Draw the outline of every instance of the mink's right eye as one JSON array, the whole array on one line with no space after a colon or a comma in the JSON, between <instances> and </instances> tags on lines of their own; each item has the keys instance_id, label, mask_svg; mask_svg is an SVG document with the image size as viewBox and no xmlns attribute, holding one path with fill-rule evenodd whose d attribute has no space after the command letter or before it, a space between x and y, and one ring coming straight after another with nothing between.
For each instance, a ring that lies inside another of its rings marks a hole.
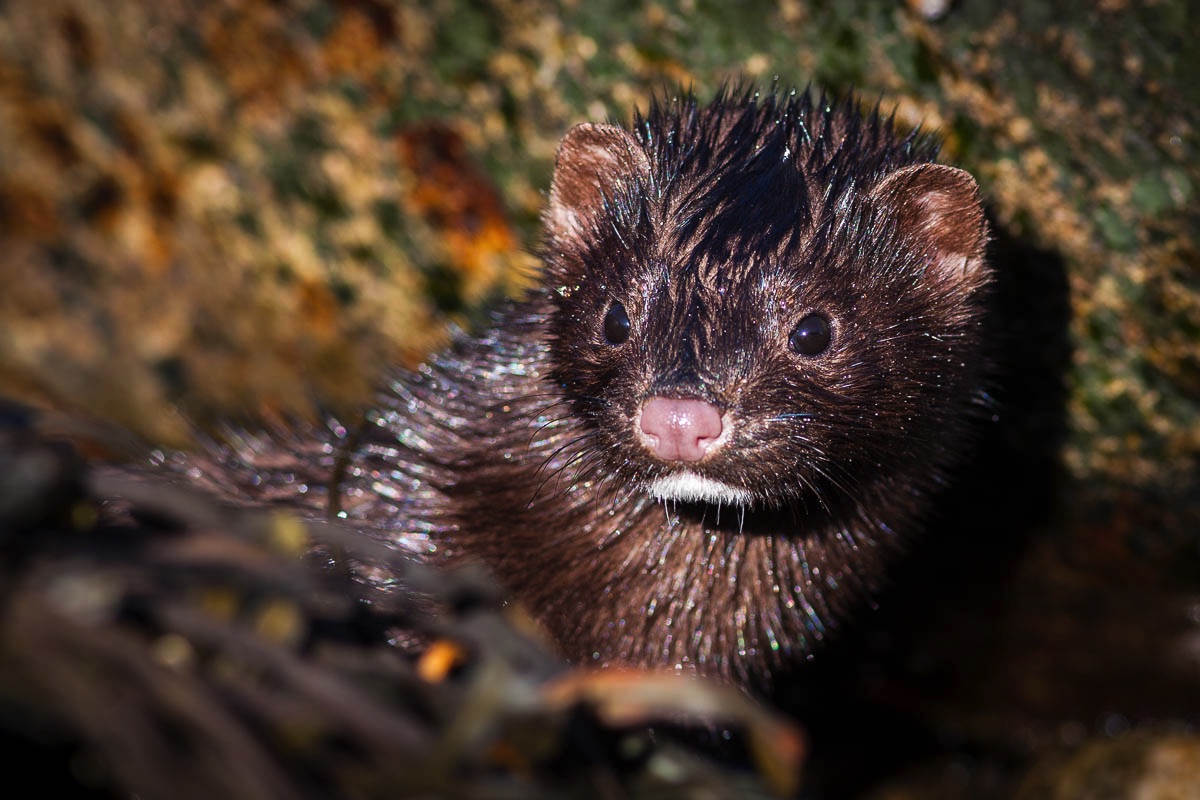
<instances>
[{"instance_id":1,"label":"mink's right eye","mask_svg":"<svg viewBox=\"0 0 1200 800\"><path fill-rule=\"evenodd\" d=\"M608 311L603 322L603 331L605 339L609 344L617 345L627 341L630 331L630 322L624 306L619 302L614 302Z\"/></svg>"}]
</instances>

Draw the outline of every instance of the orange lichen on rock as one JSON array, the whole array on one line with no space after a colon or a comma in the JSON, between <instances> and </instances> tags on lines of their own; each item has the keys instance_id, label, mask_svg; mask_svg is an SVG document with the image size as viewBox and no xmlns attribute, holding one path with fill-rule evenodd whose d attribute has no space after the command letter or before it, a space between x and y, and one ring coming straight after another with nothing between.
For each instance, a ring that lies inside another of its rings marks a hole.
<instances>
[{"instance_id":1,"label":"orange lichen on rock","mask_svg":"<svg viewBox=\"0 0 1200 800\"><path fill-rule=\"evenodd\" d=\"M461 279L464 298L470 300L478 299L483 291L496 283L517 248L517 239L507 219L501 199L488 178L472 161L462 137L450 127L437 123L428 123L408 128L399 135L397 143L401 163L411 171L415 184L409 199L412 206L440 235L444 244L445 262Z\"/></svg>"}]
</instances>

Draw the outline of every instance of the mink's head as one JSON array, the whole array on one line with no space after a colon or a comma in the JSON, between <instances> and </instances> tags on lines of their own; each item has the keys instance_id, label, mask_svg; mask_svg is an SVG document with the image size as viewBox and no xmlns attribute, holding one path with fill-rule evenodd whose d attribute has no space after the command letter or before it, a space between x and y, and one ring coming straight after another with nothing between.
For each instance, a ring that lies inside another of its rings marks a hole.
<instances>
[{"instance_id":1,"label":"mink's head","mask_svg":"<svg viewBox=\"0 0 1200 800\"><path fill-rule=\"evenodd\" d=\"M975 181L961 170L933 163L937 145L919 134L897 136L890 122L849 102L831 103L808 96L724 92L707 107L687 98L654 107L628 131L612 125L584 124L570 131L560 147L545 223L553 373L612 476L664 499L764 508L848 509L870 514L869 499L923 494L952 463L978 395L981 291L987 283L986 227Z\"/></svg>"}]
</instances>

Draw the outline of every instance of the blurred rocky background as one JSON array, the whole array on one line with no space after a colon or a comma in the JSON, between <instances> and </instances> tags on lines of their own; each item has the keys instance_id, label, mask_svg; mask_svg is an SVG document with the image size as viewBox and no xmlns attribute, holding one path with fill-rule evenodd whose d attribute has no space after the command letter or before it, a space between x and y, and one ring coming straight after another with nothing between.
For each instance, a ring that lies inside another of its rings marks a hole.
<instances>
[{"instance_id":1,"label":"blurred rocky background","mask_svg":"<svg viewBox=\"0 0 1200 800\"><path fill-rule=\"evenodd\" d=\"M185 0L10 0L0 4L0 395L177 447L224 422L252 425L362 407L385 364L414 364L490 303L536 279L538 222L557 140L575 121L628 118L655 93L693 87L702 98L730 78L852 92L895 113L898 125L940 130L945 158L978 176L996 228L996 416L930 535L916 547L876 611L844 628L776 700L810 731L807 792L816 797L1200 797L1200 336L1198 12L1191 2L916 2L513 1ZM63 497L47 477L41 490L7 489L50 505ZM87 527L87 521L32 515L43 526Z\"/></svg>"}]
</instances>

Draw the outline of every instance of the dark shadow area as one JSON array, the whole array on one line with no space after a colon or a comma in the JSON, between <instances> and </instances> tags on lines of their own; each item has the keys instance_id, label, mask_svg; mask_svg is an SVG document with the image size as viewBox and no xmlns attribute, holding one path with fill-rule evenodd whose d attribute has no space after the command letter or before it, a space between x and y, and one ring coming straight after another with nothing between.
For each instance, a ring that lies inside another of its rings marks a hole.
<instances>
[{"instance_id":1,"label":"dark shadow area","mask_svg":"<svg viewBox=\"0 0 1200 800\"><path fill-rule=\"evenodd\" d=\"M38 786L38 791L62 800L102 800L122 796L104 786L101 778L102 768L93 762L93 757L84 751L83 746L64 732L43 730L31 719L27 709L22 709L10 718L12 709L0 709L0 767L20 781L23 777Z\"/></svg>"},{"instance_id":2,"label":"dark shadow area","mask_svg":"<svg viewBox=\"0 0 1200 800\"><path fill-rule=\"evenodd\" d=\"M990 618L1008 590L1009 573L1039 523L1043 523L1057 506L1058 456L1065 429L1064 378L1070 357L1068 289L1063 261L1057 254L1029 246L998 230L989 253L997 275L991 319L995 345L994 413L982 426L982 436L972 457L956 475L931 527L890 572L891 585L878 599L878 611L864 613L836 634L812 662L779 682L779 705L796 715L811 734L814 749L809 761L809 797L852 797L900 768L937 753L969 750L969 743L945 740L945 733L929 717L928 708L954 693L980 663L979 653L966 653L963 663L943 661L944 639L967 629L986 641Z\"/></svg>"}]
</instances>

